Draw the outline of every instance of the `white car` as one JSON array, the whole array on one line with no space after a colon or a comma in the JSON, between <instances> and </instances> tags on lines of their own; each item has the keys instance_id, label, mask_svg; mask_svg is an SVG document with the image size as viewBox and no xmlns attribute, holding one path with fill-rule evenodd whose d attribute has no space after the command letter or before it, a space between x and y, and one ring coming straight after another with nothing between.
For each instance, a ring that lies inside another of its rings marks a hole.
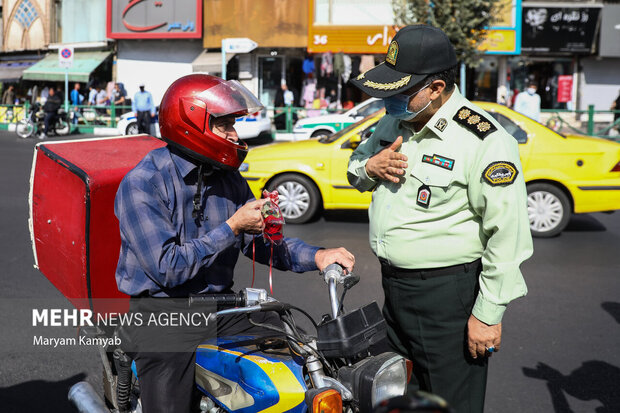
<instances>
[{"instance_id":1,"label":"white car","mask_svg":"<svg viewBox=\"0 0 620 413\"><path fill-rule=\"evenodd\" d=\"M322 116L303 118L296 122L293 132L296 140L300 140L323 135L330 135L339 131L371 114L385 107L384 106L382 99L374 98L370 98L347 111L340 114L331 114Z\"/></svg>"},{"instance_id":2,"label":"white car","mask_svg":"<svg viewBox=\"0 0 620 413\"><path fill-rule=\"evenodd\" d=\"M240 139L247 141L265 143L273 141L274 137L271 121L267 114L266 110L239 118L235 121L235 127ZM122 115L117 124L117 130L120 135L129 135L138 134L138 128L136 115L131 111ZM151 124L151 135L161 138L160 133L158 119L156 115L155 122Z\"/></svg>"}]
</instances>

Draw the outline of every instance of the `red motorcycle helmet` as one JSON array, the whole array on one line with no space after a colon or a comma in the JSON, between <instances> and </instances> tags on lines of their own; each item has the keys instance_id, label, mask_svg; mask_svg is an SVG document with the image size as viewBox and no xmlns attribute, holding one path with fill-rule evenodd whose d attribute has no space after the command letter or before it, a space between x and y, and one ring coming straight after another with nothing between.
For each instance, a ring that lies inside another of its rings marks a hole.
<instances>
[{"instance_id":1,"label":"red motorcycle helmet","mask_svg":"<svg viewBox=\"0 0 620 413\"><path fill-rule=\"evenodd\" d=\"M259 111L264 108L253 94L237 81L233 80L227 81L214 76L203 74L192 74L180 78L171 84L164 95L159 110L159 122L162 139L179 150L202 163L206 162L227 170L237 170L247 155L248 147L244 141L232 142L213 133L212 128L212 118L231 115L238 117Z\"/></svg>"}]
</instances>

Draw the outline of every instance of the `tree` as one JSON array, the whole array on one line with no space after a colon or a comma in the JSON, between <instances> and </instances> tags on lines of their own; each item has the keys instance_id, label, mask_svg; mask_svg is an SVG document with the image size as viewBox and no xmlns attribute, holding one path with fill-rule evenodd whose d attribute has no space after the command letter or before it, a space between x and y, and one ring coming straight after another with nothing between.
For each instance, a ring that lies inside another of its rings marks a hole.
<instances>
[{"instance_id":1,"label":"tree","mask_svg":"<svg viewBox=\"0 0 620 413\"><path fill-rule=\"evenodd\" d=\"M479 48L486 36L486 29L493 24L493 17L500 8L509 3L501 0L392 0L392 4L396 22L400 25L417 24L422 23L441 28L447 35L455 47L458 60L470 67L477 67L481 61L483 52Z\"/></svg>"}]
</instances>

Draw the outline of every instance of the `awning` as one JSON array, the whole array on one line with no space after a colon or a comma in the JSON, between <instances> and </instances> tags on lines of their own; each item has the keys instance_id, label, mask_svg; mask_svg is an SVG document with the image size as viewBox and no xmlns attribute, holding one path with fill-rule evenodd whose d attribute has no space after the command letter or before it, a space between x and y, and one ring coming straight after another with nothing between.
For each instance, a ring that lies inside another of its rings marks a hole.
<instances>
[{"instance_id":1,"label":"awning","mask_svg":"<svg viewBox=\"0 0 620 413\"><path fill-rule=\"evenodd\" d=\"M73 66L68 70L69 81L76 82L88 82L90 74L112 53L108 51L76 51L74 54ZM48 55L43 59L23 72L23 80L64 81L65 77L65 68L60 67L57 53L53 53Z\"/></svg>"},{"instance_id":2,"label":"awning","mask_svg":"<svg viewBox=\"0 0 620 413\"><path fill-rule=\"evenodd\" d=\"M222 57L221 53L217 52L210 52L202 51L198 56L192 63L192 68L193 72L206 72L211 74L216 73L222 73ZM226 59L227 63L236 54L232 53L226 53Z\"/></svg>"},{"instance_id":3,"label":"awning","mask_svg":"<svg viewBox=\"0 0 620 413\"><path fill-rule=\"evenodd\" d=\"M0 61L0 82L17 82L21 78L24 71L25 70L30 67L37 63L37 60L16 60L12 61Z\"/></svg>"}]
</instances>

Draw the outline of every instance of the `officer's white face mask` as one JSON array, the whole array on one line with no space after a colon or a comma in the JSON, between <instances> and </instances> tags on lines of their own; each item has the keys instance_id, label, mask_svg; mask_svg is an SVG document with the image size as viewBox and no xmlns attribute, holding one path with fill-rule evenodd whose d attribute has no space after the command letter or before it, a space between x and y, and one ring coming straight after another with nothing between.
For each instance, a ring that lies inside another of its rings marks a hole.
<instances>
[{"instance_id":1,"label":"officer's white face mask","mask_svg":"<svg viewBox=\"0 0 620 413\"><path fill-rule=\"evenodd\" d=\"M528 88L527 89L527 93L531 95L535 94L536 92L536 88L530 88L532 87Z\"/></svg>"},{"instance_id":2,"label":"officer's white face mask","mask_svg":"<svg viewBox=\"0 0 620 413\"><path fill-rule=\"evenodd\" d=\"M397 94L383 99L386 112L391 116L397 119L407 121L411 121L426 109L432 103L431 99L421 110L413 112L409 111L408 106L411 99L431 84L429 83L411 95L401 94Z\"/></svg>"}]
</instances>

